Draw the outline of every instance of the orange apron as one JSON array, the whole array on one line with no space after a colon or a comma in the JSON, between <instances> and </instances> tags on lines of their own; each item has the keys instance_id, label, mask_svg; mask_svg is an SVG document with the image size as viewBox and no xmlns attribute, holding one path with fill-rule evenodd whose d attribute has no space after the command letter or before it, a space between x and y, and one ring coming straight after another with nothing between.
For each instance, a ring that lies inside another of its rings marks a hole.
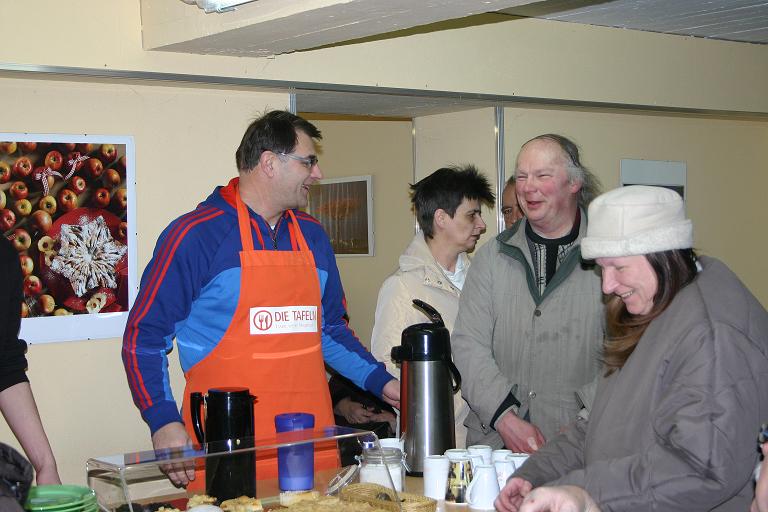
<instances>
[{"instance_id":1,"label":"orange apron","mask_svg":"<svg viewBox=\"0 0 768 512\"><path fill-rule=\"evenodd\" d=\"M250 216L237 190L235 194L240 235L243 249L240 254L241 270L239 301L231 322L220 342L206 357L187 371L182 414L190 439L196 439L192 427L189 398L192 391L206 393L208 389L229 386L247 387L256 398L254 409L256 439L275 439L274 415L290 412L307 412L315 415L315 430L334 425L331 400L325 373L321 345L321 292L314 258L300 229L294 214L289 209L292 251L254 250ZM257 454L257 480L277 477L276 450ZM315 451L315 469L337 467L338 459L336 450ZM205 478L200 478L202 471L198 471L194 488L204 484Z\"/></svg>"}]
</instances>

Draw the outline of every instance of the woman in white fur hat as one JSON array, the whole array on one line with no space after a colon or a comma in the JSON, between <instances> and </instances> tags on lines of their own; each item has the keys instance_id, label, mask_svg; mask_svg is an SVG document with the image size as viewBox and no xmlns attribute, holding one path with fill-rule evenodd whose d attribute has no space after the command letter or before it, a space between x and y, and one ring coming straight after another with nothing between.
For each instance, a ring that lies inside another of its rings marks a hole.
<instances>
[{"instance_id":1,"label":"woman in white fur hat","mask_svg":"<svg viewBox=\"0 0 768 512\"><path fill-rule=\"evenodd\" d=\"M692 223L685 218L683 201L676 192L660 187L630 186L611 191L595 199L589 208L589 228L582 245L582 257L596 260L602 270L603 292L609 297L606 312L607 336L603 350L604 371L588 421L581 421L531 456L507 483L495 505L502 512L518 511L525 497L534 498L531 488L545 485L576 486L583 489L603 511L638 510L691 511L708 510L744 512L749 509L754 492L751 476L758 457L755 436L768 414L768 313L731 271L720 261L694 254ZM544 510L526 504L523 510Z\"/></svg>"}]
</instances>

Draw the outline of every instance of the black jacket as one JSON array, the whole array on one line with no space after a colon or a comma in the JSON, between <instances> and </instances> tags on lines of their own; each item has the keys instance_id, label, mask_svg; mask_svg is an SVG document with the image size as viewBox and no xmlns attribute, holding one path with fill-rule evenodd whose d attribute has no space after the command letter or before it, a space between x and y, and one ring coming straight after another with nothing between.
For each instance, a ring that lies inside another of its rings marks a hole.
<instances>
[{"instance_id":1,"label":"black jacket","mask_svg":"<svg viewBox=\"0 0 768 512\"><path fill-rule=\"evenodd\" d=\"M19 383L28 381L26 374L27 362L25 356L27 345L23 340L19 340L18 335L21 321L22 285L23 280L18 253L4 235L0 237L0 391Z\"/></svg>"},{"instance_id":2,"label":"black jacket","mask_svg":"<svg viewBox=\"0 0 768 512\"><path fill-rule=\"evenodd\" d=\"M4 512L23 512L22 504L26 501L33 478L33 469L31 464L15 450L10 446L0 443L0 509Z\"/></svg>"}]
</instances>

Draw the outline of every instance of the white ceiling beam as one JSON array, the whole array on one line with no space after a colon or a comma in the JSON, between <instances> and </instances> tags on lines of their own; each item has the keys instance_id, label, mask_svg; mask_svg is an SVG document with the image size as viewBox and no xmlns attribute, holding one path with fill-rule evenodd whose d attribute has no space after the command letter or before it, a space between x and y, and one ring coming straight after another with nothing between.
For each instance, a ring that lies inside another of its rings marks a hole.
<instances>
[{"instance_id":1,"label":"white ceiling beam","mask_svg":"<svg viewBox=\"0 0 768 512\"><path fill-rule=\"evenodd\" d=\"M234 11L208 14L179 0L141 0L143 44L145 49L202 54L219 54L257 57L273 55L322 46L452 19L528 4L535 0L259 0L239 6Z\"/></svg>"}]
</instances>

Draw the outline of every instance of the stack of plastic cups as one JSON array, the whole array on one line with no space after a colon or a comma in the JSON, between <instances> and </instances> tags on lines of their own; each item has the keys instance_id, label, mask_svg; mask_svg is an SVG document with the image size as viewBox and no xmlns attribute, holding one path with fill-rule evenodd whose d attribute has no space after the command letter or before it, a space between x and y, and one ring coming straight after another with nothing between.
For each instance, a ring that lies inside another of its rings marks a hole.
<instances>
[{"instance_id":1,"label":"stack of plastic cups","mask_svg":"<svg viewBox=\"0 0 768 512\"><path fill-rule=\"evenodd\" d=\"M278 448L278 480L281 491L304 491L314 489L314 445L312 441L293 446ZM288 432L314 429L314 415L307 413L286 413L275 416L275 426L278 434Z\"/></svg>"}]
</instances>

